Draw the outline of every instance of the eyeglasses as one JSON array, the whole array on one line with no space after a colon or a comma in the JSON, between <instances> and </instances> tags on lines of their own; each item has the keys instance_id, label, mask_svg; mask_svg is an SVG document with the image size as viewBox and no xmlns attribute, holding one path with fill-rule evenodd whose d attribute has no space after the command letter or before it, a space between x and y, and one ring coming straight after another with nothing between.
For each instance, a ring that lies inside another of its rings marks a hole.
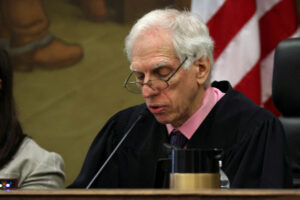
<instances>
[{"instance_id":1,"label":"eyeglasses","mask_svg":"<svg viewBox=\"0 0 300 200\"><path fill-rule=\"evenodd\" d=\"M185 62L187 60L187 56L181 63L170 76L166 80L164 79L159 79L149 80L148 82L144 83L136 81L129 81L132 79L136 80L134 76L134 72L131 72L127 78L126 79L123 85L129 92L136 94L140 94L141 92L142 87L145 85L149 86L152 90L157 91L161 91L169 87L169 83L168 82L176 73L182 66Z\"/></svg>"}]
</instances>

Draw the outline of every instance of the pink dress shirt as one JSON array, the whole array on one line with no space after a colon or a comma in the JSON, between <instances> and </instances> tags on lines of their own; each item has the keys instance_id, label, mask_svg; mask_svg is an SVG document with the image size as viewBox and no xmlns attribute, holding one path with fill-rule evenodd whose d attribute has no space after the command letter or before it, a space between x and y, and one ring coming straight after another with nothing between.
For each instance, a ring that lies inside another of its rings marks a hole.
<instances>
[{"instance_id":1,"label":"pink dress shirt","mask_svg":"<svg viewBox=\"0 0 300 200\"><path fill-rule=\"evenodd\" d=\"M204 95L203 102L201 106L182 126L176 128L170 124L166 124L167 129L169 135L174 129L178 129L187 139L190 139L198 128L209 113L213 108L215 105L225 94L218 89L213 87L208 87L205 92Z\"/></svg>"}]
</instances>

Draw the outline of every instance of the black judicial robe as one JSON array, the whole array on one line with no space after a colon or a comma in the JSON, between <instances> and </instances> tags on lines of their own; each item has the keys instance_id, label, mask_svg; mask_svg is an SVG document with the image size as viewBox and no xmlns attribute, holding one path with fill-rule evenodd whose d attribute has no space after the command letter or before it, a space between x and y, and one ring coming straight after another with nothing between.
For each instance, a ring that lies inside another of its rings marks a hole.
<instances>
[{"instance_id":1,"label":"black judicial robe","mask_svg":"<svg viewBox=\"0 0 300 200\"><path fill-rule=\"evenodd\" d=\"M241 93L231 88L230 84L225 81L220 82L215 82L211 85L218 88L226 94L214 107L192 137L187 145L187 148L220 148L224 149L223 162L223 169L229 178L230 182L231 188L281 188L290 187L292 182L291 173L286 155L285 137L282 126L278 119L265 109L259 107ZM137 123L133 130L107 165L91 187L94 188L153 188L155 183L156 165L159 158L165 157L164 153L163 144L168 142L167 130L164 125L157 122L152 114L148 111L143 119ZM85 188L125 133L136 119L140 112L146 108L145 104L141 104L121 111L112 117L98 134L94 140L88 152L80 173L73 183L68 188Z\"/></svg>"}]
</instances>

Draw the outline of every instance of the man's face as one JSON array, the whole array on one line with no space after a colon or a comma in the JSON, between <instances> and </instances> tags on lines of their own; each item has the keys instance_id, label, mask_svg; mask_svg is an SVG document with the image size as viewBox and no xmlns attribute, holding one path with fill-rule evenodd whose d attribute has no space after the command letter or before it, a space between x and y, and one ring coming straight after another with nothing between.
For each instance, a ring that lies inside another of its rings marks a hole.
<instances>
[{"instance_id":1,"label":"man's face","mask_svg":"<svg viewBox=\"0 0 300 200\"><path fill-rule=\"evenodd\" d=\"M187 71L182 68L169 80L169 87L160 91L156 91L152 89L147 85L142 86L142 94L148 108L159 122L165 124L170 123L174 126L177 127L183 124L192 114L198 110L201 105L204 92L204 83L207 78L199 80L199 74L202 69L196 62ZM150 80L159 79L167 79L172 73L179 66L180 62L175 53L171 39L171 36L165 31L159 30L157 31L147 31L139 36L134 43L132 51L132 61L131 66L138 81L146 83Z\"/></svg>"}]
</instances>

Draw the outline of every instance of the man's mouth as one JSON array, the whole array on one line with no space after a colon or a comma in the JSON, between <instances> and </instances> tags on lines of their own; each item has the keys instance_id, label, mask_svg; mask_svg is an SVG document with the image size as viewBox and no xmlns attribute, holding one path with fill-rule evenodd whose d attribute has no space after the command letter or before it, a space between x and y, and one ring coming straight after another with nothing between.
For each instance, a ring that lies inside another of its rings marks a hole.
<instances>
[{"instance_id":1,"label":"man's mouth","mask_svg":"<svg viewBox=\"0 0 300 200\"><path fill-rule=\"evenodd\" d=\"M164 106L156 105L151 105L153 106L149 106L149 110L154 114L158 114L162 112L163 111L165 107Z\"/></svg>"}]
</instances>

